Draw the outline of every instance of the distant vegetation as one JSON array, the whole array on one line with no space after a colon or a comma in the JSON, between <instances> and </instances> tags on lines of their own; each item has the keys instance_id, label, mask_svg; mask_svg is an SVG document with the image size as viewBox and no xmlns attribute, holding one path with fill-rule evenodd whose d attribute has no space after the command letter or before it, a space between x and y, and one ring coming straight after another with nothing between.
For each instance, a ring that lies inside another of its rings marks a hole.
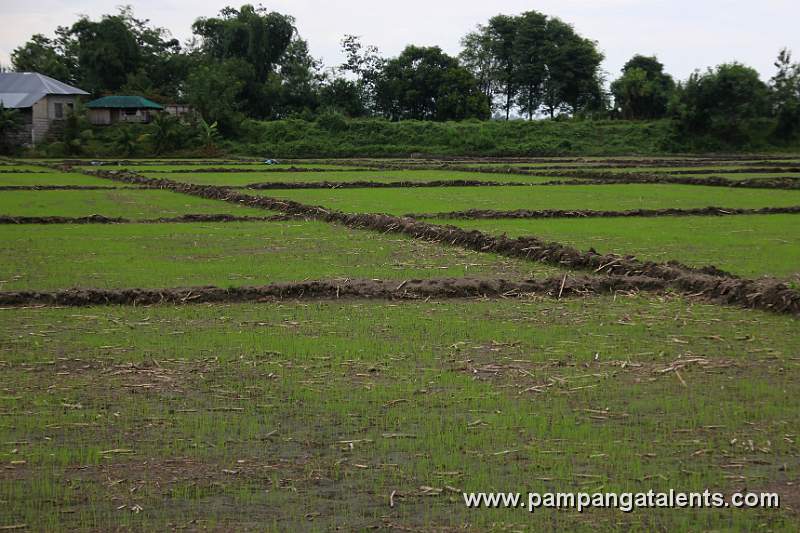
<instances>
[{"instance_id":1,"label":"distant vegetation","mask_svg":"<svg viewBox=\"0 0 800 533\"><path fill-rule=\"evenodd\" d=\"M800 66L786 49L779 52L775 75L765 83L754 69L737 63L724 64L681 81L673 80L656 57L636 55L626 63L619 78L607 85L600 67L603 57L594 41L582 36L564 21L532 10L516 16L496 15L463 37L461 54L453 58L437 47L407 46L399 56L388 59L353 35L343 36L344 64L326 68L315 59L290 16L245 4L240 8L225 7L217 17L197 19L192 28L195 37L183 46L166 31L134 16L130 6L94 21L84 16L70 26L59 27L51 38L38 33L11 54L15 71L38 71L90 91L94 97L111 93L141 95L163 103L189 103L198 115L181 123L164 120L146 127L124 126L135 132L92 128L80 114L65 129L64 138L41 151L54 155L200 153L254 149L279 155L357 155L398 154L413 151L510 155L601 153L642 153L719 150L788 150L800 143ZM533 124L488 122L493 115L495 119L527 118ZM15 118L4 111L2 131L8 131ZM12 149L3 141L4 152Z\"/></svg>"}]
</instances>

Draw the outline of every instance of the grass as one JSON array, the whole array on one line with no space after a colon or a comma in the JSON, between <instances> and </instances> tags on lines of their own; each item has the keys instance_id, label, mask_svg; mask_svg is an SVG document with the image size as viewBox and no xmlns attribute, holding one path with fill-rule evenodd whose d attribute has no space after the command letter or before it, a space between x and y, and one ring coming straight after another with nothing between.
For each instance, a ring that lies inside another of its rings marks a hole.
<instances>
[{"instance_id":1,"label":"grass","mask_svg":"<svg viewBox=\"0 0 800 533\"><path fill-rule=\"evenodd\" d=\"M72 190L28 191L4 191L0 193L0 214L11 216L53 216L76 217L98 214L109 217L123 217L133 219L143 219L176 216L193 213L226 213L239 215L264 216L271 213L265 210L245 207L221 201L207 200L162 190L151 190L119 188L115 190ZM105 184L114 184L114 182L103 180Z\"/></svg>"},{"instance_id":2,"label":"grass","mask_svg":"<svg viewBox=\"0 0 800 533\"><path fill-rule=\"evenodd\" d=\"M52 171L48 172L24 173L0 173L0 186L30 186L53 185L78 185L82 186L91 185L118 187L124 186L123 185L104 179L77 173L68 173Z\"/></svg>"},{"instance_id":3,"label":"grass","mask_svg":"<svg viewBox=\"0 0 800 533\"><path fill-rule=\"evenodd\" d=\"M552 301L520 300L431 303L333 302L178 307L0 310L1 441L0 525L25 524L31 529L160 530L183 527L218 530L266 529L315 531L372 529L567 530L588 531L797 530L799 517L784 507L797 501L796 490L785 483L796 479L800 417L792 399L800 395L797 319L673 299L656 300L640 296ZM660 509L633 512L539 510L533 515L518 509L466 510L460 491L644 491L673 489L681 491L779 490L783 510ZM666 370L685 360L679 374Z\"/></svg>"},{"instance_id":4,"label":"grass","mask_svg":"<svg viewBox=\"0 0 800 533\"><path fill-rule=\"evenodd\" d=\"M30 289L44 290L72 287L128 288L214 285L221 286L261 285L281 281L339 278L367 278L396 279L473 276L520 278L558 276L559 269L535 263L442 246L404 237L347 229L318 222L290 221L286 222L171 224L0 226L0 253L3 257L0 284L3 290Z\"/></svg>"},{"instance_id":5,"label":"grass","mask_svg":"<svg viewBox=\"0 0 800 533\"><path fill-rule=\"evenodd\" d=\"M332 182L355 181L389 182L400 181L425 182L430 181L468 180L506 182L539 183L552 181L558 178L505 174L499 174L442 170L404 170L398 171L378 170L368 171L306 172L224 173L208 173L164 174L141 172L145 176L156 178L165 177L172 180L190 183L210 185L242 186L254 183L267 182L312 182L327 181Z\"/></svg>"},{"instance_id":6,"label":"grass","mask_svg":"<svg viewBox=\"0 0 800 533\"><path fill-rule=\"evenodd\" d=\"M625 210L644 208L689 208L710 206L752 208L800 205L800 191L748 189L743 190L714 187L648 184L616 185L505 187L475 187L402 189L284 190L252 191L253 194L291 199L308 204L320 205L348 212L378 212L395 214L445 212L472 209L512 210L517 209L570 209Z\"/></svg>"},{"instance_id":7,"label":"grass","mask_svg":"<svg viewBox=\"0 0 800 533\"><path fill-rule=\"evenodd\" d=\"M497 234L505 233L512 237L530 235L573 245L581 249L593 248L602 253L634 254L641 259L657 261L675 260L699 266L714 264L718 267L745 276L769 275L783 277L794 276L800 278L800 215L750 215L744 216L708 217L617 218L516 220L508 219L454 221L442 220L438 222Z\"/></svg>"}]
</instances>

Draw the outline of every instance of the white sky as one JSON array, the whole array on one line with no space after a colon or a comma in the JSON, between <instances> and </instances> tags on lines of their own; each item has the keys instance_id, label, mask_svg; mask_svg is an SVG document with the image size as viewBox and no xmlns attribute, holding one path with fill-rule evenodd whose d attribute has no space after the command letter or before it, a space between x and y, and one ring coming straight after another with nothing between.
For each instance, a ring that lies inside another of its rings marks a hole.
<instances>
[{"instance_id":1,"label":"white sky","mask_svg":"<svg viewBox=\"0 0 800 533\"><path fill-rule=\"evenodd\" d=\"M309 41L312 54L331 66L340 63L339 41L344 33L361 35L364 43L377 45L384 56L397 55L406 44L439 45L448 53L458 54L461 36L497 13L514 14L533 9L558 17L574 25L579 33L598 42L606 57L603 68L615 79L622 65L635 53L656 54L673 76L683 80L695 69L737 60L757 69L766 81L773 73L773 62L779 49L785 46L794 51L796 60L800 60L800 0L693 0L435 0L341 0L334 2L307 0L271 0L263 3L270 9L295 16L300 34ZM51 36L57 25L71 25L80 13L95 17L115 10L114 4L99 0L37 0L31 3L8 0L0 0L0 64L10 66L10 52L36 32ZM199 16L215 16L224 5L239 6L246 1L176 0L122 0L133 6L136 17L149 19L156 25L168 28L182 42L191 35L191 23Z\"/></svg>"}]
</instances>

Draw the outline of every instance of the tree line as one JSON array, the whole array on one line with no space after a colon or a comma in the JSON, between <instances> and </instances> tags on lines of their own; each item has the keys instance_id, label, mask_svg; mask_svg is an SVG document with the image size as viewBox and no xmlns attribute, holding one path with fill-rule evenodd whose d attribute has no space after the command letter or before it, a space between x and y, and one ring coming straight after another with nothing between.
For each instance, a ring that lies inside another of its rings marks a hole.
<instances>
[{"instance_id":1,"label":"tree line","mask_svg":"<svg viewBox=\"0 0 800 533\"><path fill-rule=\"evenodd\" d=\"M259 120L340 116L446 121L462 119L572 117L648 120L671 117L682 132L697 135L712 135L735 143L748 135L742 121L770 120L776 137L788 139L800 136L800 64L793 62L789 50L781 51L776 62L776 75L766 83L755 70L737 63L724 64L676 83L656 57L636 55L625 64L619 77L607 85L601 66L603 56L596 42L580 35L569 23L536 11L495 16L462 37L462 50L455 58L436 46L408 46L396 57L384 58L376 47L363 44L358 36L346 35L342 38L343 64L328 68L312 55L292 16L245 4L239 8L226 7L215 17L197 19L192 26L192 38L182 45L165 30L135 17L130 6L96 20L81 16L73 25L59 27L51 38L38 33L11 53L13 70L39 72L83 88L96 96L119 93L142 95L160 102L184 102L190 104L208 124L216 123L225 135L235 134L244 117Z\"/></svg>"}]
</instances>

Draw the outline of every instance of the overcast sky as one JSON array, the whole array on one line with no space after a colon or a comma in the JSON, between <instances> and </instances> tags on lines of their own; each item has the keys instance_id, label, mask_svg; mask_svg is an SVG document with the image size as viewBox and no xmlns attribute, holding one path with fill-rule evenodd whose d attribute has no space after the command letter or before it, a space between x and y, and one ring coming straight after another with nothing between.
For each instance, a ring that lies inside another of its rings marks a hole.
<instances>
[{"instance_id":1,"label":"overcast sky","mask_svg":"<svg viewBox=\"0 0 800 533\"><path fill-rule=\"evenodd\" d=\"M344 33L361 35L364 43L377 45L384 56L397 55L406 44L439 45L448 53L458 54L461 36L497 13L514 14L533 9L558 17L574 25L579 33L598 42L606 57L603 67L614 79L627 59L635 53L656 54L677 79L684 79L694 70L736 60L756 68L765 80L772 76L774 58L783 46L795 51L795 59L800 61L800 0L725 1L716 0L397 0L390 2L375 0L274 0L263 2L266 8L295 16L300 34L309 41L312 53L330 66L340 63L339 41ZM80 13L95 17L108 12L114 4L99 0L37 0L31 3L7 0L0 0L2 27L0 34L0 64L10 66L10 52L36 32L51 36L56 26L72 24ZM227 4L240 5L245 1L233 2L202 0L131 0L131 4L137 17L150 19L154 24L170 29L173 35L183 41L191 35L190 25L197 17L214 15Z\"/></svg>"}]
</instances>

